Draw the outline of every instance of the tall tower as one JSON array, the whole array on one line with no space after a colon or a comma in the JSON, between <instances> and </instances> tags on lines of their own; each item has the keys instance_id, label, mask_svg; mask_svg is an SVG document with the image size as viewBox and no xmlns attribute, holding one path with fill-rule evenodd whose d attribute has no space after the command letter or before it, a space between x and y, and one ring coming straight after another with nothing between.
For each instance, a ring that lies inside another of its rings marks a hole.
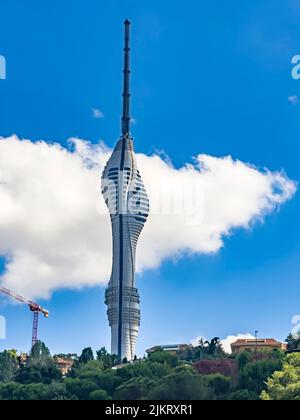
<instances>
[{"instance_id":1,"label":"tall tower","mask_svg":"<svg viewBox=\"0 0 300 420\"><path fill-rule=\"evenodd\" d=\"M135 285L135 265L136 249L138 240L149 213L149 202L145 188L136 164L133 147L133 139L130 132L130 23L127 19L125 23L124 74L122 129L121 137L107 163L102 175L102 193L109 211L111 220L113 241L113 252L112 271L105 297L105 302L108 307L108 318L111 329L111 353L116 354L121 362L125 357L129 361L134 358L137 338L140 322L139 295Z\"/></svg>"}]
</instances>

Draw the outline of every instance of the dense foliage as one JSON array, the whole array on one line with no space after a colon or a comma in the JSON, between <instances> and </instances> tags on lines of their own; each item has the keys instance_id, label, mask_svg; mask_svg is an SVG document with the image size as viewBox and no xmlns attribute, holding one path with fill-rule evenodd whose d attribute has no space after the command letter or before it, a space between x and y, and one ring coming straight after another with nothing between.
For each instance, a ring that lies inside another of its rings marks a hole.
<instances>
[{"instance_id":1,"label":"dense foliage","mask_svg":"<svg viewBox=\"0 0 300 420\"><path fill-rule=\"evenodd\" d=\"M282 371L277 371L268 379L267 384L267 390L262 392L261 396L263 400L300 400L300 353L297 353L288 355L284 362Z\"/></svg>"},{"instance_id":2,"label":"dense foliage","mask_svg":"<svg viewBox=\"0 0 300 420\"><path fill-rule=\"evenodd\" d=\"M245 352L235 356L228 356L223 352L219 339L215 338L209 342L200 342L197 347L187 349L174 355L159 349L144 359L118 366L116 357L111 355L103 348L94 354L91 348L84 349L81 355L59 355L52 357L44 343L39 342L35 345L26 361L18 357L16 351L5 351L0 354L0 400L139 400L143 399L164 400L219 400L296 399L300 399L300 355L285 356L281 351L259 352L253 353ZM57 357L71 359L75 362L67 377L63 378L56 364Z\"/></svg>"}]
</instances>

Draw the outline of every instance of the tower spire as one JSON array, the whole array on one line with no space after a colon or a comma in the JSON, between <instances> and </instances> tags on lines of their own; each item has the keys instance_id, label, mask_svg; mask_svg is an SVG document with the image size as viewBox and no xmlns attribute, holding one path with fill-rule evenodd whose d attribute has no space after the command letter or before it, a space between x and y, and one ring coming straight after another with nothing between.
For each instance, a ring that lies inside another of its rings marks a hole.
<instances>
[{"instance_id":1,"label":"tower spire","mask_svg":"<svg viewBox=\"0 0 300 420\"><path fill-rule=\"evenodd\" d=\"M122 127L122 133L123 137L129 136L130 132L130 119L131 121L130 114L130 26L131 22L127 19L124 23L125 29L125 36L124 59L124 79L123 100L123 104Z\"/></svg>"}]
</instances>

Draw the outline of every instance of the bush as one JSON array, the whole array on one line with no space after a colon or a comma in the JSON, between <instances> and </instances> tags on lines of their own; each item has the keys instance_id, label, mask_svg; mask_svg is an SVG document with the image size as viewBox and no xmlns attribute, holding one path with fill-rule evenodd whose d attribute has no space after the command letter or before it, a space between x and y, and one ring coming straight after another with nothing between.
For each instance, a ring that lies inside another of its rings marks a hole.
<instances>
[{"instance_id":1,"label":"bush","mask_svg":"<svg viewBox=\"0 0 300 420\"><path fill-rule=\"evenodd\" d=\"M154 382L150 379L141 377L137 377L132 379L129 381L119 386L116 390L114 394L114 399L119 400L140 400L144 398L148 395L149 391L153 386Z\"/></svg>"},{"instance_id":2,"label":"bush","mask_svg":"<svg viewBox=\"0 0 300 420\"><path fill-rule=\"evenodd\" d=\"M230 394L229 398L227 399L232 400L253 400L258 400L257 396L255 393L251 392L248 390L242 389L244 390L238 390Z\"/></svg>"},{"instance_id":3,"label":"bush","mask_svg":"<svg viewBox=\"0 0 300 420\"><path fill-rule=\"evenodd\" d=\"M92 400L111 400L111 397L109 397L106 391L99 389L101 390L98 390L91 392L89 399Z\"/></svg>"},{"instance_id":4,"label":"bush","mask_svg":"<svg viewBox=\"0 0 300 420\"><path fill-rule=\"evenodd\" d=\"M99 389L97 385L94 382L86 380L81 380L77 378L76 379L72 379L68 378L65 382L66 386L66 389L69 395L69 396L78 398L80 400L88 400L91 393Z\"/></svg>"},{"instance_id":5,"label":"bush","mask_svg":"<svg viewBox=\"0 0 300 420\"><path fill-rule=\"evenodd\" d=\"M240 375L239 382L239 387L242 389L246 389L255 393L259 396L262 390L266 389L265 383L270 376L277 370L280 370L282 366L282 362L278 360L261 360L261 361L250 363L244 368Z\"/></svg>"},{"instance_id":6,"label":"bush","mask_svg":"<svg viewBox=\"0 0 300 420\"><path fill-rule=\"evenodd\" d=\"M214 394L219 398L224 397L230 392L231 386L231 382L232 382L230 378L220 374L213 374L206 377L209 385L213 390Z\"/></svg>"},{"instance_id":7,"label":"bush","mask_svg":"<svg viewBox=\"0 0 300 420\"><path fill-rule=\"evenodd\" d=\"M267 381L266 390L262 392L261 398L264 400L296 400L300 401L300 353L296 354L291 354L287 356L284 362L282 371L278 371L273 374Z\"/></svg>"},{"instance_id":8,"label":"bush","mask_svg":"<svg viewBox=\"0 0 300 420\"><path fill-rule=\"evenodd\" d=\"M149 399L156 400L209 400L216 399L212 389L207 382L207 380L196 373L182 371L180 372L175 372L160 380L154 388L149 394Z\"/></svg>"},{"instance_id":9,"label":"bush","mask_svg":"<svg viewBox=\"0 0 300 420\"><path fill-rule=\"evenodd\" d=\"M230 359L217 359L213 360L207 359L197 362L193 365L198 372L202 375L218 374L218 373L224 376L229 377L236 383L238 379L238 365L236 360Z\"/></svg>"},{"instance_id":10,"label":"bush","mask_svg":"<svg viewBox=\"0 0 300 420\"><path fill-rule=\"evenodd\" d=\"M0 399L3 400L46 400L48 395L48 386L44 384L27 384L25 385L14 382L0 385Z\"/></svg>"}]
</instances>

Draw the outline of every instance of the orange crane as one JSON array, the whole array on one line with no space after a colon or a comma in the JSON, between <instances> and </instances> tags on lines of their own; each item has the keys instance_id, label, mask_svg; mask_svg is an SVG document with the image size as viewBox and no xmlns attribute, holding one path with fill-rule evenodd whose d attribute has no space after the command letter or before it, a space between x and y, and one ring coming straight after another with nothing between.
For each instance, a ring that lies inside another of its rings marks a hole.
<instances>
[{"instance_id":1,"label":"orange crane","mask_svg":"<svg viewBox=\"0 0 300 420\"><path fill-rule=\"evenodd\" d=\"M32 341L32 346L34 346L37 341L38 333L38 328L39 314L42 313L47 319L49 316L49 311L45 309L38 304L27 299L19 295L12 292L6 288L0 286L0 293L4 294L22 303L27 304L31 312L33 312L33 320Z\"/></svg>"}]
</instances>

